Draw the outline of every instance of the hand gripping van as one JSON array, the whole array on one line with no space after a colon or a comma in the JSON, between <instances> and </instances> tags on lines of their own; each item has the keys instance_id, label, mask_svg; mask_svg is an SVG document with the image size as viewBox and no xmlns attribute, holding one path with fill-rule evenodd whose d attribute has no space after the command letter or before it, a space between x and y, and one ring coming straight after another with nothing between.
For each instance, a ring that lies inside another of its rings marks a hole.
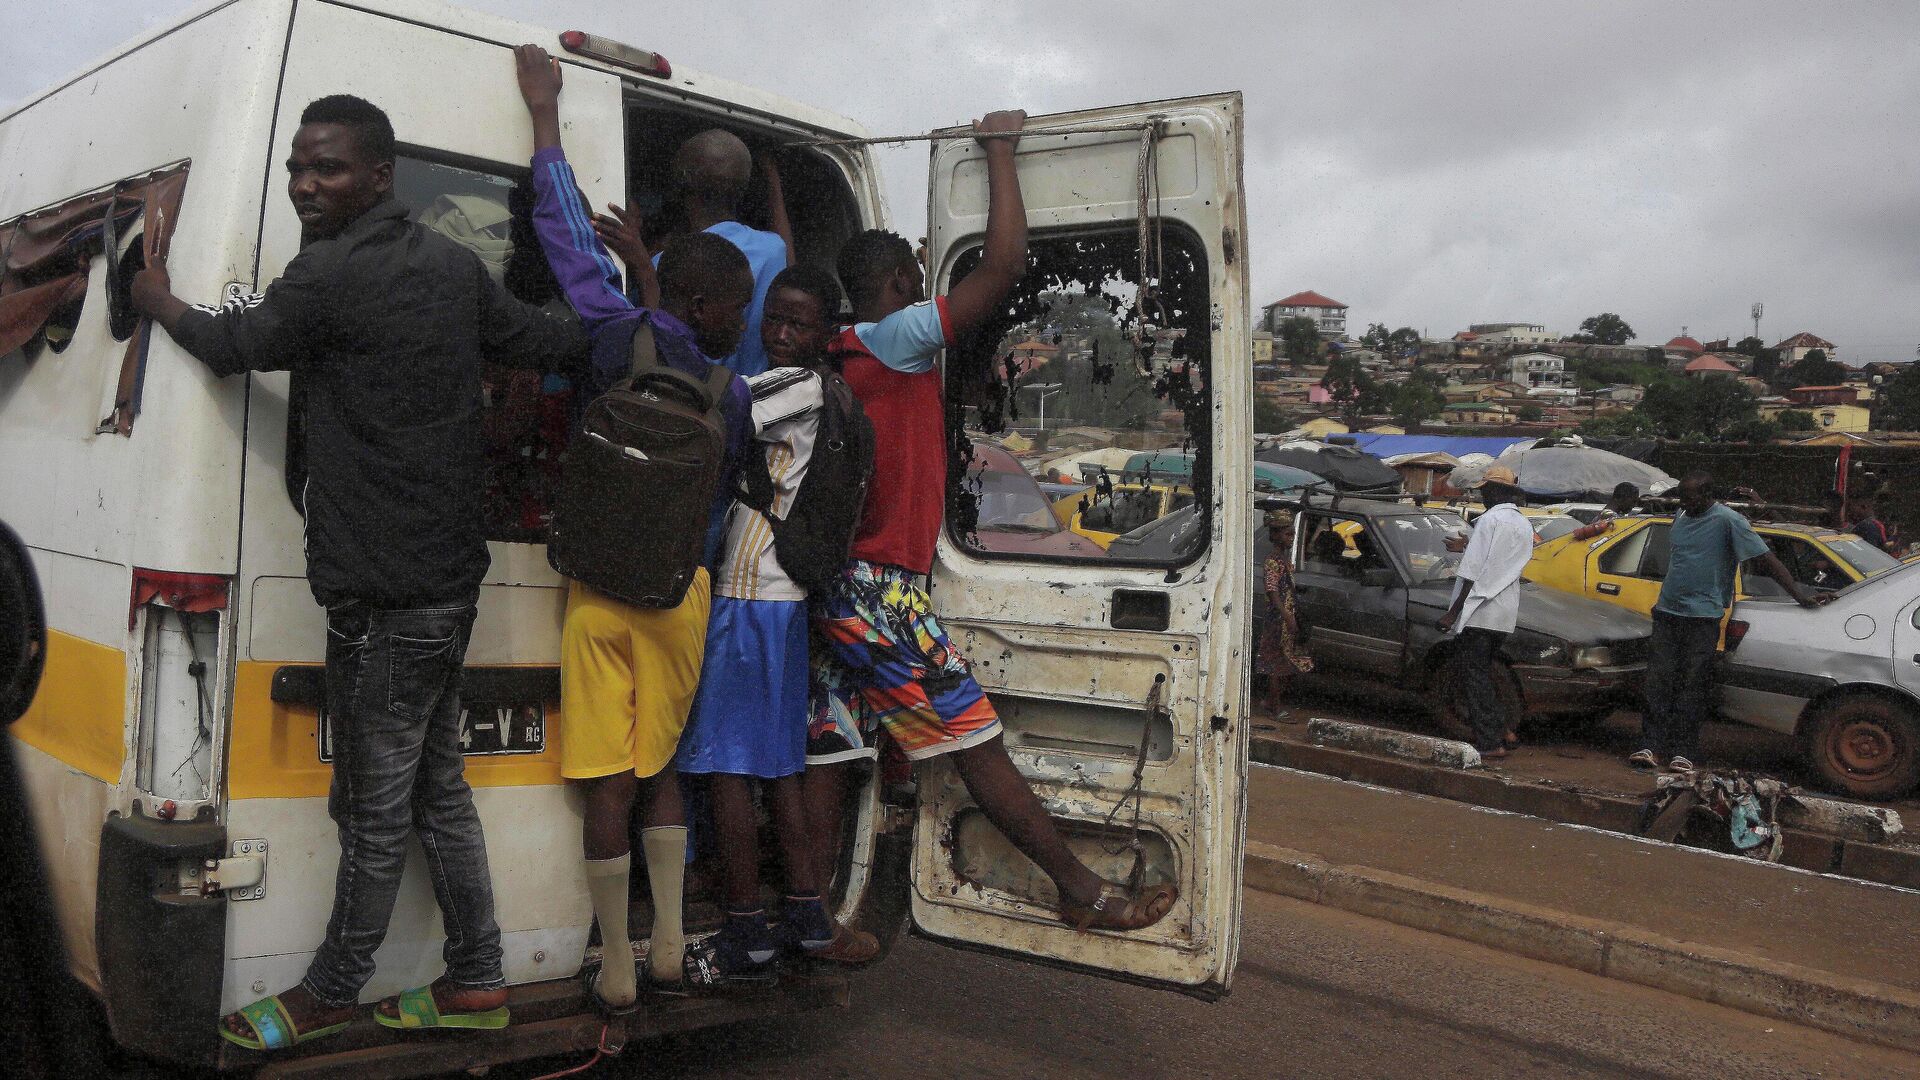
<instances>
[{"instance_id":1,"label":"hand gripping van","mask_svg":"<svg viewBox=\"0 0 1920 1080\"><path fill-rule=\"evenodd\" d=\"M401 141L395 193L422 221L470 244L514 292L537 303L556 296L528 222L531 137L508 49L523 40L561 46L567 150L590 200L660 207L670 151L686 134L720 124L779 154L800 258L829 268L846 236L887 221L869 151L852 121L674 64L633 44L514 23L421 0L221 0L125 46L0 118L0 515L23 535L44 585L50 639L42 688L12 734L37 820L72 971L103 1002L113 1038L133 1052L177 1062L245 1069L263 1061L217 1038L218 1016L300 977L324 931L338 850L326 804L331 739L322 682L323 614L308 591L295 499L302 463L284 372L221 380L132 313L126 283L146 258L165 248L177 293L210 304L262 289L295 255L301 230L285 196L282 164L302 106L325 93L353 92L388 110ZM1134 934L1074 933L1055 918L1050 885L973 807L952 768L934 763L909 780L879 768L859 787L833 895L840 918L888 936L904 923L933 939L1210 997L1228 990L1237 951L1247 719L1247 604L1251 485L1247 297L1237 93L1034 118L1018 152L1034 264L1001 329L948 350L954 448L1024 423L1040 444L1069 424L1108 444L1196 453L1195 488L1207 525L1171 556L1139 561L985 550L970 530L981 495L957 483L934 573L935 604L1004 716L1011 753L1084 858L1109 878L1177 882L1179 905L1159 924ZM578 846L581 806L559 776L557 666L564 589L540 543L560 438L554 387L504 371L486 382L491 563L467 660L463 743L488 841L516 1025L497 1036L409 1042L369 1023L267 1063L402 1076L593 1046L601 1033L576 976L596 948ZM939 292L978 257L986 210L983 153L959 128L930 141L930 285ZM768 995L661 1003L650 1000L629 1026L636 1036L846 999L851 980L802 974ZM416 852L367 1000L436 975L442 932ZM1004 343L1039 336L1033 364L998 364ZM1025 387L1043 379L1049 423L1032 430ZM690 931L718 909L690 896Z\"/></svg>"}]
</instances>

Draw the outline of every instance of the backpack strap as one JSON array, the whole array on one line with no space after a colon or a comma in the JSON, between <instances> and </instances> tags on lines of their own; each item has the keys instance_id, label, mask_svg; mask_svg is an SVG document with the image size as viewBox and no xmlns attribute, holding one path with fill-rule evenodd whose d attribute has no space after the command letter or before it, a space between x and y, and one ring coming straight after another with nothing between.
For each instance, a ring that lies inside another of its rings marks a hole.
<instances>
[{"instance_id":1,"label":"backpack strap","mask_svg":"<svg viewBox=\"0 0 1920 1080\"><path fill-rule=\"evenodd\" d=\"M642 372L654 369L660 366L654 330L650 320L642 320L640 326L633 336L631 346L630 376L637 376Z\"/></svg>"},{"instance_id":2,"label":"backpack strap","mask_svg":"<svg viewBox=\"0 0 1920 1080\"><path fill-rule=\"evenodd\" d=\"M708 371L705 387L712 408L718 408L724 403L731 388L734 373L728 368L719 364L711 364Z\"/></svg>"}]
</instances>

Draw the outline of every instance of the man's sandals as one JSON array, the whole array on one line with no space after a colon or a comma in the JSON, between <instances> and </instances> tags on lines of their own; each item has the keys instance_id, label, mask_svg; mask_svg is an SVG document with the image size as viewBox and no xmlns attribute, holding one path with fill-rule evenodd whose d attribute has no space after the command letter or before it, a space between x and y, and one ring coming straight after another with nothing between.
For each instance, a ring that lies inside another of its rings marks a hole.
<instances>
[{"instance_id":1,"label":"man's sandals","mask_svg":"<svg viewBox=\"0 0 1920 1080\"><path fill-rule=\"evenodd\" d=\"M1060 906L1060 918L1079 933L1092 930L1131 931L1151 926L1167 915L1178 896L1178 889L1169 883L1144 888L1132 893L1120 885L1106 881L1102 886L1100 897L1091 905L1079 905L1063 899Z\"/></svg>"},{"instance_id":2,"label":"man's sandals","mask_svg":"<svg viewBox=\"0 0 1920 1080\"><path fill-rule=\"evenodd\" d=\"M251 1038L236 1034L223 1019L219 1027L221 1036L226 1040L245 1049L260 1051L280 1050L338 1033L350 1026L352 1018L306 1031L300 1031L278 994L255 1001L236 1012L252 1030Z\"/></svg>"},{"instance_id":3,"label":"man's sandals","mask_svg":"<svg viewBox=\"0 0 1920 1080\"><path fill-rule=\"evenodd\" d=\"M381 1026L398 1030L501 1030L508 1026L510 1018L509 1008L505 1004L486 1010L443 1010L435 998L433 985L405 990L395 997L385 999L376 1006L374 1018Z\"/></svg>"}]
</instances>

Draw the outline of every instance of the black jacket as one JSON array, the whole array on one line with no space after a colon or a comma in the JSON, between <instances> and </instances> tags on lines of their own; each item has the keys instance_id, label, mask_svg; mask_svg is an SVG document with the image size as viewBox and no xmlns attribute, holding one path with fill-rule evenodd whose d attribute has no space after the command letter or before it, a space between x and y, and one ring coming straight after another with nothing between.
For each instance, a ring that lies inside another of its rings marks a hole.
<instances>
[{"instance_id":1,"label":"black jacket","mask_svg":"<svg viewBox=\"0 0 1920 1080\"><path fill-rule=\"evenodd\" d=\"M517 300L491 279L478 256L408 219L405 207L389 200L366 213L338 236L309 243L263 293L183 315L173 335L179 344L222 376L247 371L290 370L308 471L298 495L306 521L308 572L313 595L326 607L357 599L387 608L465 601L475 595L490 562L482 531L485 472L481 429L483 360L546 370L576 370L587 358L586 336L572 317L553 316Z\"/></svg>"}]
</instances>

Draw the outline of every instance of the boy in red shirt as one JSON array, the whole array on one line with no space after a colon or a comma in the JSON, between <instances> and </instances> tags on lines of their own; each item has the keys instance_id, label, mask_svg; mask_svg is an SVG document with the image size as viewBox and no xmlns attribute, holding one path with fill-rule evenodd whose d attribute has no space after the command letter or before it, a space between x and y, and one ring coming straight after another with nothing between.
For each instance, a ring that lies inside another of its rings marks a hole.
<instances>
[{"instance_id":1,"label":"boy in red shirt","mask_svg":"<svg viewBox=\"0 0 1920 1080\"><path fill-rule=\"evenodd\" d=\"M1026 114L1009 110L990 114L974 126L988 159L989 212L982 261L945 296L926 301L924 272L911 244L895 234L876 229L853 236L839 255L838 272L853 304L855 323L838 332L828 353L863 405L876 430L875 467L864 516L843 575L814 600L814 630L827 647L814 660L818 683L807 777L809 810L829 866L849 761L874 755L869 738L882 725L910 761L950 754L971 795L993 823L1053 880L1061 898L1061 918L1078 929L1132 930L1164 918L1178 896L1171 884L1145 888L1137 896L1095 874L1073 854L1006 752L997 714L935 618L926 588L945 505L947 469L943 382L934 360L941 349L991 316L1026 270L1026 223L1013 155Z\"/></svg>"}]
</instances>

